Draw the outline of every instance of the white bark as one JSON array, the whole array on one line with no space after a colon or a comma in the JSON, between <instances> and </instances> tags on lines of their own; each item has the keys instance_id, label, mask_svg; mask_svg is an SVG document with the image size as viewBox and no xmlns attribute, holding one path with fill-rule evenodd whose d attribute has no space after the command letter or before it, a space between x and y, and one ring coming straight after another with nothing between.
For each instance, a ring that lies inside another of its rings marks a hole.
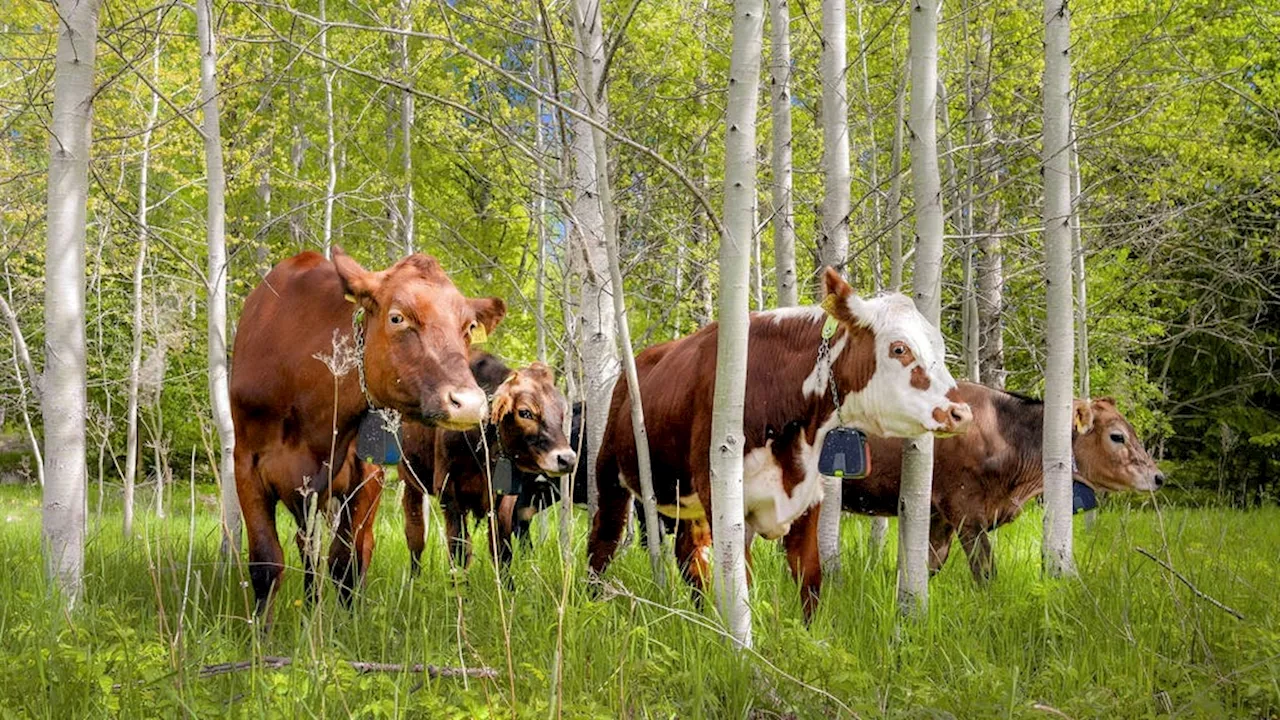
<instances>
[{"instance_id":1,"label":"white bark","mask_svg":"<svg viewBox=\"0 0 1280 720\"><path fill-rule=\"evenodd\" d=\"M869 226L878 229L882 224L881 199L879 192L880 183L878 171L878 148L875 129L877 116L871 88L868 61L869 49L867 45L863 22L863 11L866 1L859 0L856 13L859 55L861 59L861 65L868 139L868 146L871 150L866 156L866 168L870 187L874 189L872 197L872 221ZM878 236L870 250L869 264L873 286L876 292L883 290L881 243Z\"/></svg>"},{"instance_id":2,"label":"white bark","mask_svg":"<svg viewBox=\"0 0 1280 720\"><path fill-rule=\"evenodd\" d=\"M913 296L918 310L933 324L940 324L941 278L944 220L937 148L937 28L939 0L917 0L911 5L910 32L911 76L910 99L911 159L917 242L913 270ZM921 616L928 610L928 543L933 461L933 436L927 434L905 441L899 504L899 574L898 597L903 614Z\"/></svg>"},{"instance_id":3,"label":"white bark","mask_svg":"<svg viewBox=\"0 0 1280 720\"><path fill-rule=\"evenodd\" d=\"M24 380L20 365L18 345L19 341L15 336L13 362L16 378L19 388L19 405L26 435L35 459L35 470L38 484L42 489L45 485L44 462L40 443L34 432L27 404L27 384Z\"/></svg>"},{"instance_id":4,"label":"white bark","mask_svg":"<svg viewBox=\"0 0 1280 720\"><path fill-rule=\"evenodd\" d=\"M597 458L608 417L613 387L621 369L616 346L617 331L612 299L613 286L609 270L605 215L601 201L596 152L591 124L576 118L573 122L573 147L575 179L575 199L573 208L580 245L575 254L582 274L581 319L581 352L585 383L586 419L589 458ZM599 19L599 10L591 0L575 0L575 29L584 40L580 41L578 107L583 113L590 114L595 103L587 101L586 94L597 92L590 80L598 76L596 69L604 63L603 31ZM598 495L593 465L589 470L588 505L589 515L595 517Z\"/></svg>"},{"instance_id":5,"label":"white bark","mask_svg":"<svg viewBox=\"0 0 1280 720\"><path fill-rule=\"evenodd\" d=\"M823 0L822 52L821 61L824 186L824 199L822 207L822 227L818 240L819 265L834 267L849 276L845 266L848 251L850 202L850 152L848 122L849 107L846 71L847 62L846 35L846 5L844 0ZM824 493L818 523L818 538L819 552L824 571L830 574L838 573L840 566L840 529L842 482L839 478L823 477Z\"/></svg>"},{"instance_id":6,"label":"white bark","mask_svg":"<svg viewBox=\"0 0 1280 720\"><path fill-rule=\"evenodd\" d=\"M987 98L992 83L988 73L983 88L974 94L971 112L977 126L982 159L976 193L981 196L982 220L978 221L976 208L972 222L977 236L977 260L975 265L977 293L976 303L980 350L979 367L983 383L999 389L1004 387L1006 374L1003 357L1003 249L999 234L1001 219L1000 197L994 193L1002 179L1001 162L992 113ZM993 31L988 27L982 29L975 62L976 67L986 68L993 46Z\"/></svg>"},{"instance_id":7,"label":"white bark","mask_svg":"<svg viewBox=\"0 0 1280 720\"><path fill-rule=\"evenodd\" d=\"M714 409L711 432L710 455L714 549L714 582L718 607L732 637L740 647L752 646L751 615L748 599L744 551L745 525L743 510L743 424L748 348L749 315L748 311L749 245L754 228L752 207L755 196L756 101L759 78L764 9L762 0L735 0L733 12L733 42L730 62L725 150L724 229L719 256L720 264L719 325Z\"/></svg>"},{"instance_id":8,"label":"white bark","mask_svg":"<svg viewBox=\"0 0 1280 720\"><path fill-rule=\"evenodd\" d=\"M795 236L792 190L793 186L792 127L790 81L789 0L769 0L771 13L771 54L770 58L772 125L772 197L776 298L777 307L790 307L798 304L796 281Z\"/></svg>"},{"instance_id":9,"label":"white bark","mask_svg":"<svg viewBox=\"0 0 1280 720\"><path fill-rule=\"evenodd\" d=\"M149 241L149 167L152 132L158 118L160 95L153 91L151 106L143 135L137 219L138 231L138 252L135 262L132 280L133 297L132 322L132 345L128 383L126 455L123 494L123 533L126 540L132 537L135 500L134 495L139 453L138 411L140 378L143 344L143 279ZM160 41L157 37L153 48L152 65L153 83L159 78Z\"/></svg>"},{"instance_id":10,"label":"white bark","mask_svg":"<svg viewBox=\"0 0 1280 720\"><path fill-rule=\"evenodd\" d=\"M870 551L873 558L879 558L883 553L887 542L888 528L888 518L881 516L875 516L870 519L870 526L869 539Z\"/></svg>"},{"instance_id":11,"label":"white bark","mask_svg":"<svg viewBox=\"0 0 1280 720\"><path fill-rule=\"evenodd\" d=\"M901 205L902 197L903 162L903 141L906 118L906 108L908 81L911 75L911 62L909 57L904 65L902 83L896 102L894 130L891 152L891 177L888 198L888 219L890 226L890 271L889 290L900 291L903 283L903 271L904 267L902 233L903 218Z\"/></svg>"},{"instance_id":12,"label":"white bark","mask_svg":"<svg viewBox=\"0 0 1280 720\"><path fill-rule=\"evenodd\" d=\"M58 0L57 11L59 15L51 133L48 196L48 232L45 259L45 381L42 387L46 483L43 494L42 537L48 572L57 585L68 608L74 607L82 588L87 488L85 423L87 412L85 313L85 239L87 216L88 170L92 128L92 107L99 0Z\"/></svg>"},{"instance_id":13,"label":"white bark","mask_svg":"<svg viewBox=\"0 0 1280 720\"><path fill-rule=\"evenodd\" d=\"M38 401L40 396L40 387L41 377L37 372L30 356L29 348L19 324L16 314L4 296L0 294L0 312L5 318L15 345L16 358L20 363L19 373L25 371L33 393Z\"/></svg>"},{"instance_id":14,"label":"white bark","mask_svg":"<svg viewBox=\"0 0 1280 720\"><path fill-rule=\"evenodd\" d=\"M225 235L225 194L226 180L220 136L216 75L217 52L213 24L212 0L197 0L197 16L201 58L201 86L204 139L208 187L207 225L208 241L207 295L208 301L208 374L214 421L218 432L220 448L220 475L223 537L222 548L224 556L238 553L240 548L241 518L236 490L234 468L234 433L228 389L227 322L227 280L228 264Z\"/></svg>"},{"instance_id":15,"label":"white bark","mask_svg":"<svg viewBox=\"0 0 1280 720\"><path fill-rule=\"evenodd\" d=\"M844 266L848 251L850 200L850 150L848 126L849 109L846 70L847 63L846 38L846 5L844 0L823 0L822 50L821 63L824 187L821 228L818 240L818 258L820 266L833 266L847 276Z\"/></svg>"},{"instance_id":16,"label":"white bark","mask_svg":"<svg viewBox=\"0 0 1280 720\"><path fill-rule=\"evenodd\" d=\"M402 220L404 251L406 255L414 254L415 218L412 165L412 132L414 120L414 95L406 90L401 93L401 161L404 186L404 208ZM405 32L400 39L400 59L402 82L409 83L410 67L408 43L409 33L413 30L411 0L401 0L400 7Z\"/></svg>"},{"instance_id":17,"label":"white bark","mask_svg":"<svg viewBox=\"0 0 1280 720\"><path fill-rule=\"evenodd\" d=\"M547 209L546 196L547 192L546 173L544 166L547 151L546 130L543 119L544 104L540 95L535 102L535 155L538 159L532 202L533 223L536 235L537 250L535 288L536 336L536 355L539 362L547 363L546 277L547 233L546 221ZM542 70L541 45L534 63L535 85L540 91L545 91Z\"/></svg>"},{"instance_id":18,"label":"white bark","mask_svg":"<svg viewBox=\"0 0 1280 720\"><path fill-rule=\"evenodd\" d=\"M327 61L328 57L327 26L327 4L325 0L319 0L319 14L321 22L320 39L320 52L325 68L322 74L323 79L326 120L326 163L328 172L324 210L322 243L323 253L326 258L331 258L334 195L336 184L337 170L335 154L333 95L333 81L334 71Z\"/></svg>"},{"instance_id":19,"label":"white bark","mask_svg":"<svg viewBox=\"0 0 1280 720\"><path fill-rule=\"evenodd\" d=\"M1076 329L1077 337L1077 355L1079 383L1079 396L1088 400L1091 394L1088 331L1087 292L1085 259L1085 251L1082 238L1079 205L1081 197L1081 175L1077 150L1076 136L1073 129L1070 144L1071 187L1070 192L1072 200L1071 227L1073 270L1075 290Z\"/></svg>"},{"instance_id":20,"label":"white bark","mask_svg":"<svg viewBox=\"0 0 1280 720\"><path fill-rule=\"evenodd\" d=\"M1045 31L1044 114L1042 162L1045 189L1044 206L1044 237L1047 287L1046 318L1047 349L1043 433L1044 508L1043 570L1051 577L1075 575L1072 545L1072 510L1071 435L1073 383L1073 331L1071 254L1070 107L1069 10L1065 0L1047 0L1044 12Z\"/></svg>"},{"instance_id":21,"label":"white bark","mask_svg":"<svg viewBox=\"0 0 1280 720\"><path fill-rule=\"evenodd\" d=\"M661 532L654 495L650 457L639 385L627 320L615 217L609 181L606 135L602 126L608 124L608 109L602 72L604 60L603 28L598 0L576 0L575 5L575 23L580 51L580 77L581 89L593 119L598 123L589 129L593 152L596 191L603 221L604 241L616 338L630 398L631 418L637 451L639 481L647 527L647 548L655 581L661 588L665 583L661 552ZM607 397L603 406L607 412L609 402ZM594 452L589 457L599 457Z\"/></svg>"}]
</instances>

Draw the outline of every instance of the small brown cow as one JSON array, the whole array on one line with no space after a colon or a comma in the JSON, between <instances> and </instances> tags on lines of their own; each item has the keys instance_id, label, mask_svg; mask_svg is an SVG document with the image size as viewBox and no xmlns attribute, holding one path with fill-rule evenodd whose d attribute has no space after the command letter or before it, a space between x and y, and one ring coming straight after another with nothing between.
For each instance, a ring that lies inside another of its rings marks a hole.
<instances>
[{"instance_id":1,"label":"small brown cow","mask_svg":"<svg viewBox=\"0 0 1280 720\"><path fill-rule=\"evenodd\" d=\"M1042 452L1043 406L1041 401L964 381L958 385L959 396L971 406L975 420L965 434L935 440L930 542L931 546L930 567L933 572L940 570L949 555L953 533L958 533L976 580L985 582L994 572L988 532L1016 518L1027 501L1043 493ZM1078 474L1090 487L1114 491L1159 489L1165 479L1128 422L1118 411L1112 398L1099 398L1089 402L1077 399L1073 404L1073 452ZM848 512L886 516L897 515L903 441L871 437L872 466L868 477L843 480L843 509Z\"/></svg>"},{"instance_id":2,"label":"small brown cow","mask_svg":"<svg viewBox=\"0 0 1280 720\"><path fill-rule=\"evenodd\" d=\"M964 431L970 419L970 408L955 397L955 383L945 365L942 334L921 315L907 297L896 293L863 300L830 268L824 278L827 300L819 307L796 308L751 314L744 422L744 516L749 530L771 539L785 536L791 573L799 579L806 618L816 606L821 580L815 532L792 526L822 499L822 483L817 471L819 450L829 429L848 424L873 433L900 436ZM678 518L676 553L684 576L697 590L705 585L711 496L709 452L719 324L712 323L690 336L647 349L637 357L657 503L662 514ZM599 504L589 539L589 566L593 576L603 572L616 550L626 522L633 494L638 494L635 446L626 383L616 384L601 451L596 461Z\"/></svg>"},{"instance_id":3,"label":"small brown cow","mask_svg":"<svg viewBox=\"0 0 1280 720\"><path fill-rule=\"evenodd\" d=\"M404 427L403 456L398 474L406 481L403 502L406 536L413 574L417 574L424 545L423 490L439 498L446 522L446 531L456 564L465 565L469 562L468 516L482 521L494 506L491 481L502 457L510 463L513 483L530 492L540 476L558 477L573 470L578 460L563 432L567 401L556 387L554 374L543 362L513 371L491 354L475 352L470 366L481 387L492 394L492 409L482 439L480 430L457 432L409 424ZM512 559L512 538L524 536L529 518L515 507L524 494L504 496L490 548L502 568Z\"/></svg>"},{"instance_id":4,"label":"small brown cow","mask_svg":"<svg viewBox=\"0 0 1280 720\"><path fill-rule=\"evenodd\" d=\"M463 297L434 258L415 253L385 271L369 272L336 247L332 263L316 252L305 252L280 262L246 299L235 339L230 391L236 437L235 460L236 484L247 533L251 577L259 616L267 610L283 569L283 554L276 528L276 504L282 502L298 523L298 545L303 550L313 500L320 511L336 498L342 505L329 568L344 601L362 576L369 558L363 549L351 563L351 547L372 549L372 537L356 537L356 526L371 534L371 524L357 520L375 509L380 482L365 482L367 471L351 449L360 419L372 406L396 409L407 419L454 428L470 428L482 422L488 405L467 364L473 333L493 331L505 314L505 303L499 298L471 299ZM308 601L316 590L310 553L303 552ZM330 364L342 375L335 379Z\"/></svg>"}]
</instances>

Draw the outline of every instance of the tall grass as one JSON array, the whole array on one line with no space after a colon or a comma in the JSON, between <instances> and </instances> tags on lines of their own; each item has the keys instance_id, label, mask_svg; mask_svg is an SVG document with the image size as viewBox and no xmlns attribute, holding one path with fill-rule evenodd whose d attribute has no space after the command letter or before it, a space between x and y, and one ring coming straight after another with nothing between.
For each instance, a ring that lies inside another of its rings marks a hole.
<instances>
[{"instance_id":1,"label":"tall grass","mask_svg":"<svg viewBox=\"0 0 1280 720\"><path fill-rule=\"evenodd\" d=\"M1037 511L998 532L995 552L1000 574L986 589L974 586L958 546L947 568L932 581L929 618L915 626L899 627L896 619L892 545L881 560L864 554L866 521L846 517L845 572L827 586L813 626L803 626L797 594L778 544L756 541L752 595L757 655L737 655L680 584L664 595L650 582L646 555L632 546L608 574L617 585L594 598L583 582L585 517L578 517L574 567L562 568L552 517L531 550L518 550L513 566L514 592L507 592L512 678L485 533L476 532L474 561L467 570L451 570L435 517L420 578L410 579L394 485L382 503L377 549L366 587L351 611L341 607L327 578L319 605L306 608L292 524L282 513L279 523L289 563L270 635L262 638L249 620L253 597L241 566L220 573L215 491L200 488L192 525L188 493L175 492L169 519L140 518L136 542L122 542L118 506L90 524L85 597L73 613L63 614L41 572L38 491L0 487L0 716L69 717L123 716L472 717L837 717L852 711L864 717L1222 717L1273 718L1280 712L1280 510L1107 509L1091 532L1077 525L1078 582L1040 579ZM427 679L417 674L357 674L347 660L495 667L496 680ZM200 679L205 664L249 659L257 654L290 656L295 664L284 670L255 669ZM1165 559L1204 592L1245 615L1242 622L1204 601L1134 548L1142 547ZM562 628L556 623L565 572L571 573ZM553 688L559 632L564 665Z\"/></svg>"}]
</instances>

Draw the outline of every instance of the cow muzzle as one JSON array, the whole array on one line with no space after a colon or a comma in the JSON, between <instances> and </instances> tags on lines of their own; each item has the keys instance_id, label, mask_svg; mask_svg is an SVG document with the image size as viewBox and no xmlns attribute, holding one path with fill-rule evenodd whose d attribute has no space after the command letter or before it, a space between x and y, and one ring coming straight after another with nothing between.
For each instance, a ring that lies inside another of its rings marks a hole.
<instances>
[{"instance_id":1,"label":"cow muzzle","mask_svg":"<svg viewBox=\"0 0 1280 720\"><path fill-rule=\"evenodd\" d=\"M936 435L944 437L962 434L967 431L973 419L972 408L966 403L949 403L949 404L935 408L932 414L934 421L938 423L938 427L933 431Z\"/></svg>"},{"instance_id":2,"label":"cow muzzle","mask_svg":"<svg viewBox=\"0 0 1280 720\"><path fill-rule=\"evenodd\" d=\"M477 387L470 388L454 388L447 390L442 394L441 401L443 416L437 424L441 427L451 430L467 430L478 426L486 419L488 411L488 403L484 392Z\"/></svg>"}]
</instances>

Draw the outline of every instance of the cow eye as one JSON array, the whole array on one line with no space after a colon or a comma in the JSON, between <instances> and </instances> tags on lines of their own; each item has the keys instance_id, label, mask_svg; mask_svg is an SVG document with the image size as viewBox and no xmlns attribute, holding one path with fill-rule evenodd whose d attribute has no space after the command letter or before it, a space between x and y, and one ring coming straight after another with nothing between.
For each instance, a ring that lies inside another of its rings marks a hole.
<instances>
[{"instance_id":1,"label":"cow eye","mask_svg":"<svg viewBox=\"0 0 1280 720\"><path fill-rule=\"evenodd\" d=\"M905 346L901 344L895 344L891 350L894 355L901 356L905 354L906 350Z\"/></svg>"},{"instance_id":2,"label":"cow eye","mask_svg":"<svg viewBox=\"0 0 1280 720\"><path fill-rule=\"evenodd\" d=\"M391 311L389 314L389 320L392 325L402 325L405 321L404 315L398 311Z\"/></svg>"},{"instance_id":3,"label":"cow eye","mask_svg":"<svg viewBox=\"0 0 1280 720\"><path fill-rule=\"evenodd\" d=\"M1118 444L1125 444L1125 436L1121 433L1116 433L1114 432L1110 434L1110 440Z\"/></svg>"},{"instance_id":4,"label":"cow eye","mask_svg":"<svg viewBox=\"0 0 1280 720\"><path fill-rule=\"evenodd\" d=\"M532 412L526 408L521 408L518 412L519 417L526 420L532 420L533 416Z\"/></svg>"}]
</instances>

